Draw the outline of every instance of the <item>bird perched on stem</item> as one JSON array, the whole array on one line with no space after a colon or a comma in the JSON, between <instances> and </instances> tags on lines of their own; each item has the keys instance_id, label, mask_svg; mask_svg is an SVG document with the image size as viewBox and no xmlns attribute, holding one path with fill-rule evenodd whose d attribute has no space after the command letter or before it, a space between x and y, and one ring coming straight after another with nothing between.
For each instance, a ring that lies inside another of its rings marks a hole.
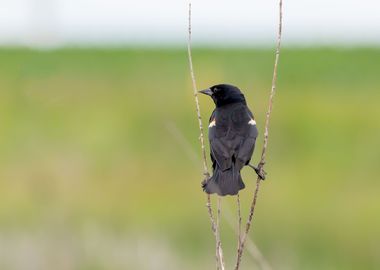
<instances>
[{"instance_id":1,"label":"bird perched on stem","mask_svg":"<svg viewBox=\"0 0 380 270\"><path fill-rule=\"evenodd\" d=\"M253 114L248 107L245 98L240 89L235 86L227 84L219 84L198 92L210 96L213 100L216 106L215 110L213 111L209 121L209 132L210 152L213 170L213 175L201 183L204 191L209 194L216 193L221 196L230 195L236 195L239 191L245 187L240 174L241 169L247 165L254 169L261 179L265 179L265 173L261 168L261 166L255 167L249 164L253 153L258 132Z\"/></svg>"}]
</instances>

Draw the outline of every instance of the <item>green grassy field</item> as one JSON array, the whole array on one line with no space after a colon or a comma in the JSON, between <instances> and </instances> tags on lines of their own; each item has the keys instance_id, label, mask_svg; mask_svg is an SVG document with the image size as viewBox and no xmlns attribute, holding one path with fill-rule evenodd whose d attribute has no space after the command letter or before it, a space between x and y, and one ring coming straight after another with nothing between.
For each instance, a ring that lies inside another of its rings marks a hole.
<instances>
[{"instance_id":1,"label":"green grassy field","mask_svg":"<svg viewBox=\"0 0 380 270\"><path fill-rule=\"evenodd\" d=\"M205 197L200 188L201 166L197 122L185 50L116 49L112 50L82 49L66 49L48 52L2 48L0 52L0 269L166 269L214 269L214 243L205 206ZM283 49L280 60L278 86L272 117L266 172L268 176L262 187L250 236L274 269L380 269L380 58L380 49ZM273 50L225 50L195 49L193 59L199 88L223 82L235 84L242 89L256 117L260 133L257 149L261 149L264 120L271 83L274 55ZM223 200L222 240L228 269L235 261L236 238L231 223L236 227L236 201L229 196ZM256 176L247 168L242 174L247 187L241 194L245 221ZM214 108L210 99L200 97L204 122ZM242 269L259 269L250 253L245 252ZM258 150L252 160L258 161Z\"/></svg>"}]
</instances>

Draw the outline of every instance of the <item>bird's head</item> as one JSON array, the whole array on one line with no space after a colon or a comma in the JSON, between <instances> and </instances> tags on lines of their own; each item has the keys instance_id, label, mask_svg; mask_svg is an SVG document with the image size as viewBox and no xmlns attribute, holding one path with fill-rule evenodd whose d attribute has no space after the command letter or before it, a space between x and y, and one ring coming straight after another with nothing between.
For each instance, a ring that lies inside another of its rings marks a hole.
<instances>
[{"instance_id":1,"label":"bird's head","mask_svg":"<svg viewBox=\"0 0 380 270\"><path fill-rule=\"evenodd\" d=\"M219 84L211 87L207 89L199 91L199 93L205 94L211 97L217 107L221 107L221 106L239 102L242 103L246 103L244 96L238 87L232 85L226 84Z\"/></svg>"}]
</instances>

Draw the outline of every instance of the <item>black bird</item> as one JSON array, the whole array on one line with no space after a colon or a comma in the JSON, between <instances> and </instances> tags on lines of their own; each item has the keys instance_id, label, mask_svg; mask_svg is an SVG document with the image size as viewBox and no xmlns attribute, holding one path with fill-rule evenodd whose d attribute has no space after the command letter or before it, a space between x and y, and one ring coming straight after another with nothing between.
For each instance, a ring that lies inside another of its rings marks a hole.
<instances>
[{"instance_id":1,"label":"black bird","mask_svg":"<svg viewBox=\"0 0 380 270\"><path fill-rule=\"evenodd\" d=\"M250 162L253 153L258 132L254 118L252 113L247 106L245 98L240 89L235 86L227 84L219 84L198 92L211 96L216 106L209 120L209 132L210 152L213 170L213 175L202 183L203 190L209 194L216 193L221 196L230 195L236 195L239 191L245 187L240 174L241 169ZM259 169L251 166L262 179L264 178L260 173Z\"/></svg>"}]
</instances>

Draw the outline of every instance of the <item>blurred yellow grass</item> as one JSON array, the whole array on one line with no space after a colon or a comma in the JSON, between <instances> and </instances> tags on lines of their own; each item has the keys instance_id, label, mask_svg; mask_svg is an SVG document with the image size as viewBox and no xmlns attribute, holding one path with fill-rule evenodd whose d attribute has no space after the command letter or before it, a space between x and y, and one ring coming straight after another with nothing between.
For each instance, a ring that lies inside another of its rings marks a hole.
<instances>
[{"instance_id":1,"label":"blurred yellow grass","mask_svg":"<svg viewBox=\"0 0 380 270\"><path fill-rule=\"evenodd\" d=\"M199 152L198 133L185 50L109 49L68 49L46 52L17 49L0 49L0 240L0 251L7 252L0 256L0 269L28 269L25 265L40 269L51 269L55 261L67 261L60 269L207 269L214 267L213 252L214 244L205 207L205 198L200 188L201 166L197 156ZM284 49L280 59L278 87L271 124L267 170L269 179L263 183L251 236L274 269L378 269L380 265L380 199L378 195L380 188L380 124L379 89L380 51L376 49ZM222 82L237 84L244 92L255 114L261 135L271 80L273 59L273 50L225 50L195 49L193 57L199 88ZM227 222L222 221L222 229L227 265L233 263L237 240ZM245 170L242 175L247 187L242 193L243 213L247 213L255 178L251 170ZM201 97L202 114L205 122L214 107L210 100ZM161 252L153 259L164 263L147 264L140 253L152 254L162 248ZM223 204L234 213L235 203L234 198L225 198ZM243 266L250 269L256 265L247 252ZM28 264L20 265L15 258L22 252ZM261 149L261 136L256 149Z\"/></svg>"}]
</instances>

